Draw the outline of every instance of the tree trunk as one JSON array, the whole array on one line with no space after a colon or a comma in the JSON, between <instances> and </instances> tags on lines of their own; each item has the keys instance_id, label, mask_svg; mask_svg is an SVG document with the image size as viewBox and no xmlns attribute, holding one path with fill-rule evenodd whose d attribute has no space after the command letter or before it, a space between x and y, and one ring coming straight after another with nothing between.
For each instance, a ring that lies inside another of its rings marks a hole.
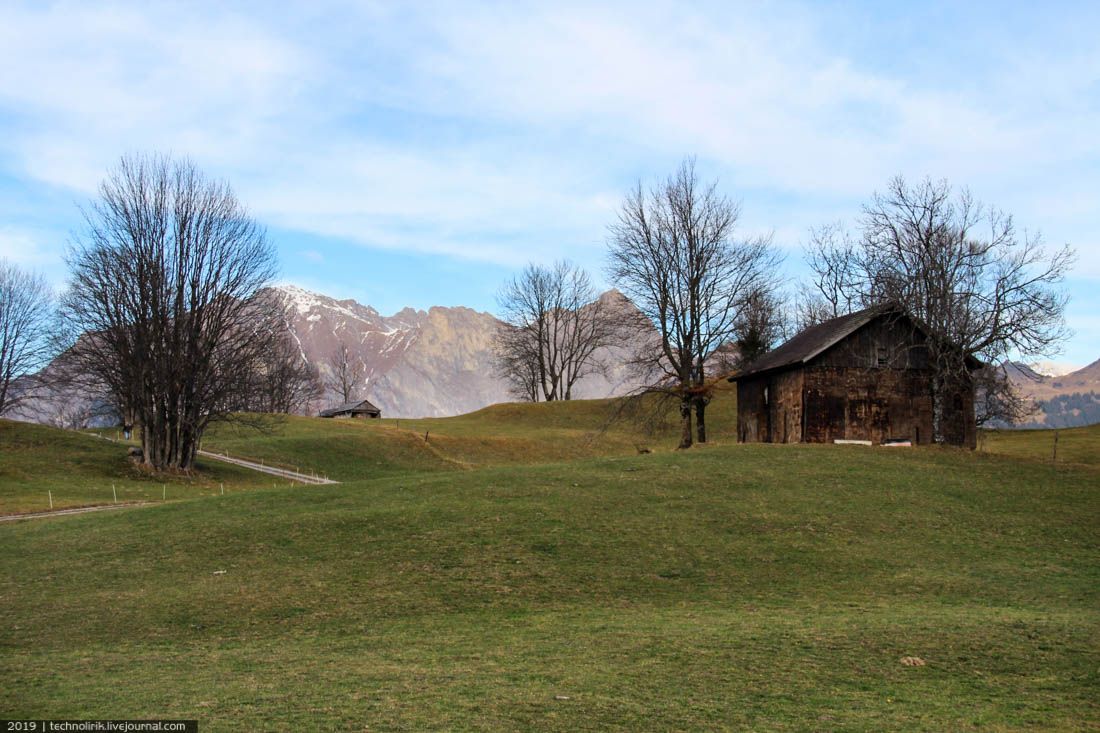
<instances>
[{"instance_id":1,"label":"tree trunk","mask_svg":"<svg viewBox=\"0 0 1100 733\"><path fill-rule=\"evenodd\" d=\"M946 411L946 386L944 378L939 375L934 375L930 381L931 385L932 419L932 443L942 446L946 441L945 427Z\"/></svg>"},{"instance_id":2,"label":"tree trunk","mask_svg":"<svg viewBox=\"0 0 1100 733\"><path fill-rule=\"evenodd\" d=\"M681 402L680 408L681 422L681 440L678 449L686 449L692 447L692 422L691 411L692 405L690 399L684 398Z\"/></svg>"},{"instance_id":3,"label":"tree trunk","mask_svg":"<svg viewBox=\"0 0 1100 733\"><path fill-rule=\"evenodd\" d=\"M696 420L696 425L697 441L701 444L707 443L705 419L706 400L703 398L697 398L695 402Z\"/></svg>"}]
</instances>

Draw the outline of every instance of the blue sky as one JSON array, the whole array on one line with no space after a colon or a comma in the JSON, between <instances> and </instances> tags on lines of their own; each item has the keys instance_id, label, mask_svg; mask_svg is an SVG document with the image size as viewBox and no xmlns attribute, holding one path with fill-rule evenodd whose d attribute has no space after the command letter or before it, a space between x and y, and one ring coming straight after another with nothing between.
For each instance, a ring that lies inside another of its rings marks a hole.
<instances>
[{"instance_id":1,"label":"blue sky","mask_svg":"<svg viewBox=\"0 0 1100 733\"><path fill-rule=\"evenodd\" d=\"M393 312L405 306L464 305L491 311L500 282L525 262L570 257L600 276L608 222L632 182L666 175L688 154L743 205L743 233L774 232L793 282L803 271L800 251L810 226L858 217L860 205L893 175L945 178L1014 215L1019 228L1040 232L1051 247L1069 242L1080 254L1070 288L1069 324L1076 334L1059 359L1079 366L1100 357L1100 134L1100 4L823 2L634 3L304 3L292 8L266 3L5 3L0 6L0 256L37 268L60 286L66 240L105 171L124 153L151 150L190 155L209 174L227 179L278 244L283 280Z\"/></svg>"}]
</instances>

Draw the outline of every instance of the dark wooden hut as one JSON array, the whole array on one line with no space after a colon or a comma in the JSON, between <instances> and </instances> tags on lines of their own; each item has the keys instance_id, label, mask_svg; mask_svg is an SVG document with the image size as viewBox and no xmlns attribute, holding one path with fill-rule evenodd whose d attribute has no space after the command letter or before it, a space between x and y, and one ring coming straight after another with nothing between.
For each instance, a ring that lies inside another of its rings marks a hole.
<instances>
[{"instance_id":1,"label":"dark wooden hut","mask_svg":"<svg viewBox=\"0 0 1100 733\"><path fill-rule=\"evenodd\" d=\"M320 412L320 417L327 418L381 418L381 410L366 399L361 401L351 402Z\"/></svg>"},{"instance_id":2,"label":"dark wooden hut","mask_svg":"<svg viewBox=\"0 0 1100 733\"><path fill-rule=\"evenodd\" d=\"M737 383L739 441L785 443L810 442L825 443L840 440L869 441L875 444L908 441L915 445L933 442L932 376L925 328L892 305L874 307L810 327L779 347L750 363L741 373L729 379ZM943 399L943 433L945 442L974 448L976 440L973 381L968 380L966 385ZM966 365L972 370L982 365L970 357Z\"/></svg>"}]
</instances>

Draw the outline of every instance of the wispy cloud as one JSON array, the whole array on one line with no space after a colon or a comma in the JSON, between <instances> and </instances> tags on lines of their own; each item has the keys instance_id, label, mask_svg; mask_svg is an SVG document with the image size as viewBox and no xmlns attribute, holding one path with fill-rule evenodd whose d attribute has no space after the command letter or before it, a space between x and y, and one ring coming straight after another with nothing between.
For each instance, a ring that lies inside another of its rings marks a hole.
<instances>
[{"instance_id":1,"label":"wispy cloud","mask_svg":"<svg viewBox=\"0 0 1100 733\"><path fill-rule=\"evenodd\" d=\"M42 233L10 227L0 227L0 258L25 266L38 267L56 262L61 252L48 247L44 243L46 238Z\"/></svg>"},{"instance_id":2,"label":"wispy cloud","mask_svg":"<svg viewBox=\"0 0 1100 733\"><path fill-rule=\"evenodd\" d=\"M292 227L384 247L402 246L455 255L507 260L514 232L600 225L592 203L687 152L698 153L736 185L803 198L851 199L865 195L894 172L942 174L978 185L1065 158L1097 154L1097 138L1079 132L1100 121L1094 106L1071 118L1034 114L1036 99L1073 108L1075 84L1047 90L1038 84L1017 91L1010 106L972 94L881 74L829 49L810 11L798 6L725 6L687 11L680 4L596 9L559 3L537 9L444 6L394 13L372 7L276 20L214 7L147 10L66 5L12 12L0 37L1 63L26 72L4 76L0 97L15 114L7 151L35 179L90 192L107 164L125 150L156 148L188 153L234 179L259 213ZM417 126L447 130L437 138L416 133Z\"/></svg>"},{"instance_id":3,"label":"wispy cloud","mask_svg":"<svg viewBox=\"0 0 1100 733\"><path fill-rule=\"evenodd\" d=\"M409 4L332 2L270 10L266 4L18 4L5 8L0 33L0 143L0 170L8 180L43 183L78 197L90 195L106 169L124 151L158 150L190 155L211 173L229 178L256 214L275 227L369 248L417 252L507 266L565 255L597 267L606 225L627 185L668 172L684 154L699 154L702 168L743 201L746 232L776 230L779 243L795 246L810 225L857 215L859 203L894 174L944 176L1014 213L1022 226L1043 229L1052 243L1071 242L1080 250L1080 275L1100 279L1100 230L1095 203L1100 197L1100 50L1084 30L1100 20L1088 4L1061 14L1047 9L947 8L931 23L882 4L712 3ZM326 251L313 241L292 251Z\"/></svg>"}]
</instances>

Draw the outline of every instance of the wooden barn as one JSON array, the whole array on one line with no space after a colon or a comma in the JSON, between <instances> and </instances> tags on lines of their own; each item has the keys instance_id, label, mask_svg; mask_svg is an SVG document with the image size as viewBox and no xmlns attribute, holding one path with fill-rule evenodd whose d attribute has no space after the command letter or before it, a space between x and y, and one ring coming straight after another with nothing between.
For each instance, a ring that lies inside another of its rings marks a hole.
<instances>
[{"instance_id":1,"label":"wooden barn","mask_svg":"<svg viewBox=\"0 0 1100 733\"><path fill-rule=\"evenodd\" d=\"M381 410L370 402L366 400L351 402L320 412L320 417L325 418L381 418Z\"/></svg>"},{"instance_id":2,"label":"wooden barn","mask_svg":"<svg viewBox=\"0 0 1100 733\"><path fill-rule=\"evenodd\" d=\"M933 405L926 335L920 325L893 306L879 306L831 320L806 329L781 346L753 361L739 374L729 379L737 383L739 442L807 443L829 443L839 440L869 441L875 444L910 441L915 445L933 442ZM975 448L976 438L973 386L946 397L943 427L945 442ZM978 360L969 359L970 369L981 367Z\"/></svg>"}]
</instances>

